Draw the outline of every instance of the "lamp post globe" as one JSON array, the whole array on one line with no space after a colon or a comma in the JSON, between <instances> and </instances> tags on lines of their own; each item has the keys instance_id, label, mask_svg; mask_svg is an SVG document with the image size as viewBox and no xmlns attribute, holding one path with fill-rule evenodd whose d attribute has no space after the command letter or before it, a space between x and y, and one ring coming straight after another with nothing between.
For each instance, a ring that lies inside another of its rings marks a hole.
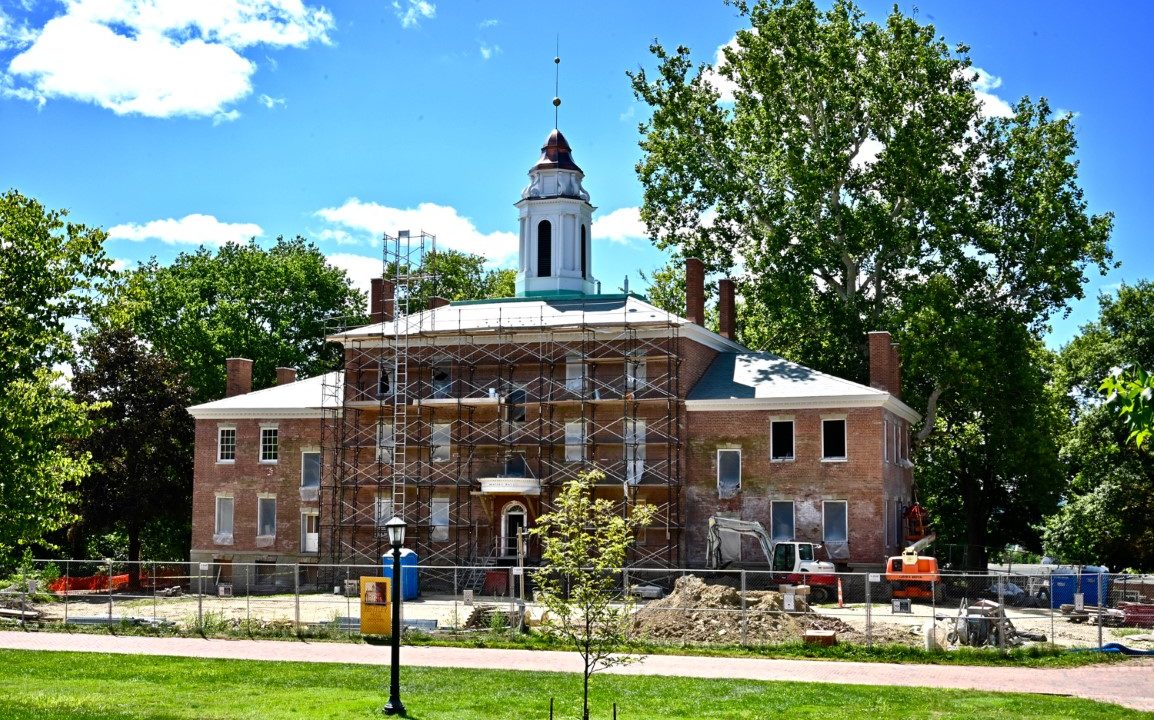
<instances>
[{"instance_id":1,"label":"lamp post globe","mask_svg":"<svg viewBox=\"0 0 1154 720\"><path fill-rule=\"evenodd\" d=\"M395 516L385 524L389 543L392 549L391 603L392 607L390 679L390 697L383 710L386 715L405 715L405 708L400 698L399 674L401 621L400 607L402 598L401 587L401 549L405 537L406 523L399 517Z\"/></svg>"}]
</instances>

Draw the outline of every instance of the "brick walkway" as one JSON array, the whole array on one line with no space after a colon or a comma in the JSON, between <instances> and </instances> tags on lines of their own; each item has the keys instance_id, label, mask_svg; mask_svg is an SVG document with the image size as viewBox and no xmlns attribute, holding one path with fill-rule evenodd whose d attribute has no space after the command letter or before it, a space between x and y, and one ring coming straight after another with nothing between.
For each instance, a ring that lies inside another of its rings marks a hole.
<instances>
[{"instance_id":1,"label":"brick walkway","mask_svg":"<svg viewBox=\"0 0 1154 720\"><path fill-rule=\"evenodd\" d=\"M1098 665L1067 669L1009 668L736 658L726 658L652 655L640 662L609 671L624 674L896 686L915 686L1066 695L1119 704L1132 709L1154 711L1154 658L1133 659L1122 665ZM370 664L388 664L388 648L361 644L290 641L128 637L42 632L0 632L0 648L34 650L75 651L233 659L278 660ZM577 653L513 650L425 647L402 647L402 664L416 666L572 672L582 671Z\"/></svg>"}]
</instances>

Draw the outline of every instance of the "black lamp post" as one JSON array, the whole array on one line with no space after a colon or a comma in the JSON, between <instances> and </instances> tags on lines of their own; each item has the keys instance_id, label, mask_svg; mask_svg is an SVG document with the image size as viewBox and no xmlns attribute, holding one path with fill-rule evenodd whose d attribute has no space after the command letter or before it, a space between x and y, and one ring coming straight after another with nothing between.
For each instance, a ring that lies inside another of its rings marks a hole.
<instances>
[{"instance_id":1,"label":"black lamp post","mask_svg":"<svg viewBox=\"0 0 1154 720\"><path fill-rule=\"evenodd\" d=\"M401 622L401 557L400 552L405 537L406 523L400 518L395 516L385 524L389 542L393 553L393 563L391 589L392 616L391 629L390 697L384 708L385 715L405 715L405 708L400 699L399 674Z\"/></svg>"}]
</instances>

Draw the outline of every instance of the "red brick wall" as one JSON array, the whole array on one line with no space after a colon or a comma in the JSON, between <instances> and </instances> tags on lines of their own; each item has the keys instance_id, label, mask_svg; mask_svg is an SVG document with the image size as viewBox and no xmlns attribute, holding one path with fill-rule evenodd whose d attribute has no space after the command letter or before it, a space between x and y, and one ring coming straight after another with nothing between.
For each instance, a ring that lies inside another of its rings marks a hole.
<instances>
[{"instance_id":1,"label":"red brick wall","mask_svg":"<svg viewBox=\"0 0 1154 720\"><path fill-rule=\"evenodd\" d=\"M883 522L883 478L897 489L900 477L888 475L883 458L882 408L851 408L829 410L688 412L687 480L686 485L686 557L691 564L705 563L707 519L716 512L737 512L742 520L757 520L769 529L771 500L792 500L795 504L795 532L797 540L822 542L822 500L848 500L849 560L850 565L880 565L886 552ZM723 447L742 447L741 491L732 499L719 500L716 482L716 450ZM821 419L843 415L847 421L847 460L842 462L822 462ZM770 419L793 417L795 438L794 461L770 462ZM750 545L743 547L743 561L766 562L760 551Z\"/></svg>"},{"instance_id":2,"label":"red brick wall","mask_svg":"<svg viewBox=\"0 0 1154 720\"><path fill-rule=\"evenodd\" d=\"M303 506L317 507L317 502L302 503L300 499L301 453L303 449L321 449L321 419L313 419L249 420L223 421L202 419L196 421L192 532L192 552L198 558L204 553L240 559L253 556L300 556L300 512ZM276 532L274 545L257 548L257 498L259 493L271 493L276 495ZM214 544L216 496L218 492L232 493L234 500L234 529L232 546ZM259 463L260 426L267 423L278 426L279 456L277 463ZM234 426L237 431L237 450L235 463L217 463L217 433L220 426Z\"/></svg>"}]
</instances>

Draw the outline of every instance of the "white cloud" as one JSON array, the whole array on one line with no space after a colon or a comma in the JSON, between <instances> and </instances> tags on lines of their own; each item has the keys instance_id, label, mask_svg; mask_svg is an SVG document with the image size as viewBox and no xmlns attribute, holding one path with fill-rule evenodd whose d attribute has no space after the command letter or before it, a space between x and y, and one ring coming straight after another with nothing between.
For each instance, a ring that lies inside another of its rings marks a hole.
<instances>
[{"instance_id":1,"label":"white cloud","mask_svg":"<svg viewBox=\"0 0 1154 720\"><path fill-rule=\"evenodd\" d=\"M495 55L500 54L502 51L499 45L493 45L491 46L484 43L480 43L479 51L483 59L487 61L488 60Z\"/></svg>"},{"instance_id":2,"label":"white cloud","mask_svg":"<svg viewBox=\"0 0 1154 720\"><path fill-rule=\"evenodd\" d=\"M422 230L436 236L438 248L456 250L483 256L493 264L502 265L512 262L517 255L517 234L501 231L486 233L480 231L469 218L461 216L455 208L429 203L421 203L415 208L393 208L373 202L363 202L356 198L351 198L339 207L318 209L316 215L342 230L367 233L379 244L382 233L394 235L400 230L408 230L414 233Z\"/></svg>"},{"instance_id":3,"label":"white cloud","mask_svg":"<svg viewBox=\"0 0 1154 720\"><path fill-rule=\"evenodd\" d=\"M496 19L485 19L478 24L478 29L485 29L497 26L500 22Z\"/></svg>"},{"instance_id":4,"label":"white cloud","mask_svg":"<svg viewBox=\"0 0 1154 720\"><path fill-rule=\"evenodd\" d=\"M383 269L382 257L371 257L347 253L334 253L326 257L328 264L334 267L344 269L354 287L368 296L372 278L381 276Z\"/></svg>"},{"instance_id":5,"label":"white cloud","mask_svg":"<svg viewBox=\"0 0 1154 720\"><path fill-rule=\"evenodd\" d=\"M720 71L726 65L725 48L738 49L736 34L729 42L718 47L716 51L713 66L704 72L703 76L707 83L713 87L720 95L720 101L729 103L734 101L737 88L736 83L722 75Z\"/></svg>"},{"instance_id":6,"label":"white cloud","mask_svg":"<svg viewBox=\"0 0 1154 720\"><path fill-rule=\"evenodd\" d=\"M0 8L0 51L16 49L21 49L30 45L35 41L37 34L26 22L16 22Z\"/></svg>"},{"instance_id":7,"label":"white cloud","mask_svg":"<svg viewBox=\"0 0 1154 720\"><path fill-rule=\"evenodd\" d=\"M252 223L225 223L210 215L198 214L191 214L179 219L154 220L143 224L128 223L114 226L108 230L108 238L138 241L159 240L167 244L185 244L219 246L231 243L237 244L247 242L250 238L262 236L264 232L260 226Z\"/></svg>"},{"instance_id":8,"label":"white cloud","mask_svg":"<svg viewBox=\"0 0 1154 720\"><path fill-rule=\"evenodd\" d=\"M334 242L339 245L358 245L365 244L362 240L356 237L347 231L340 229L326 228L314 233L318 240Z\"/></svg>"},{"instance_id":9,"label":"white cloud","mask_svg":"<svg viewBox=\"0 0 1154 720\"><path fill-rule=\"evenodd\" d=\"M265 94L261 94L258 99L267 109L273 109L279 106L283 108L286 104L285 98L275 98Z\"/></svg>"},{"instance_id":10,"label":"white cloud","mask_svg":"<svg viewBox=\"0 0 1154 720\"><path fill-rule=\"evenodd\" d=\"M409 0L404 4L399 0L393 0L392 5L396 15L403 28L417 27L422 19L434 19L436 14L436 5L426 0Z\"/></svg>"},{"instance_id":11,"label":"white cloud","mask_svg":"<svg viewBox=\"0 0 1154 720\"><path fill-rule=\"evenodd\" d=\"M994 94L993 91L999 88L1002 84L1002 79L989 73L980 67L970 67L976 76L972 83L976 97L981 105L981 112L984 117L998 117L1002 118L1013 117L1013 109L1008 102Z\"/></svg>"},{"instance_id":12,"label":"white cloud","mask_svg":"<svg viewBox=\"0 0 1154 720\"><path fill-rule=\"evenodd\" d=\"M649 236L645 226L641 220L639 208L635 207L626 207L615 210L596 219L592 229L592 238L597 239L605 239L612 242L625 244L634 239L645 239Z\"/></svg>"},{"instance_id":13,"label":"white cloud","mask_svg":"<svg viewBox=\"0 0 1154 720\"><path fill-rule=\"evenodd\" d=\"M40 99L61 97L90 102L119 114L137 114L152 117L192 116L230 119L228 107L250 94L256 65L240 52L255 45L303 47L314 41L329 44L328 32L334 25L328 10L309 7L300 0L206 0L199 2L172 2L165 0L64 0L65 13L49 20L31 45L9 63L9 78L18 78L25 84L10 87Z\"/></svg>"},{"instance_id":14,"label":"white cloud","mask_svg":"<svg viewBox=\"0 0 1154 720\"><path fill-rule=\"evenodd\" d=\"M237 120L241 115L239 111L235 109L217 113L213 115L212 124L216 126L226 122L231 122Z\"/></svg>"},{"instance_id":15,"label":"white cloud","mask_svg":"<svg viewBox=\"0 0 1154 720\"><path fill-rule=\"evenodd\" d=\"M862 169L876 162L878 156L885 147L882 142L872 137L867 137L855 156L851 161L851 166L858 169Z\"/></svg>"}]
</instances>

